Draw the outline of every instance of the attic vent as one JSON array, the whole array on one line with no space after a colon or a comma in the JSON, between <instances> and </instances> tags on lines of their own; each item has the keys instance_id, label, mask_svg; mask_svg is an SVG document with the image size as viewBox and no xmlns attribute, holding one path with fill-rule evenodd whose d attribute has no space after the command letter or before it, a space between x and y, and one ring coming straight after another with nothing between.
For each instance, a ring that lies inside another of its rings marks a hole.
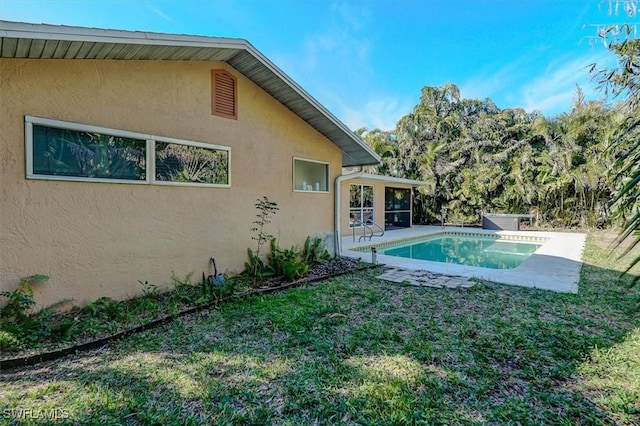
<instances>
[{"instance_id":1,"label":"attic vent","mask_svg":"<svg viewBox=\"0 0 640 426\"><path fill-rule=\"evenodd\" d=\"M236 78L224 70L212 70L212 114L226 118L237 119L237 99Z\"/></svg>"}]
</instances>

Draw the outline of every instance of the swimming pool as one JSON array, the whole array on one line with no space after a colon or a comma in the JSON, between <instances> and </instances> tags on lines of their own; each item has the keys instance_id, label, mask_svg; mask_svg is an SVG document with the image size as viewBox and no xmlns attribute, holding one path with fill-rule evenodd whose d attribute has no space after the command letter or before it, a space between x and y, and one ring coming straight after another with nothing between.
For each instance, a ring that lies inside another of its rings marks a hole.
<instances>
[{"instance_id":1,"label":"swimming pool","mask_svg":"<svg viewBox=\"0 0 640 426\"><path fill-rule=\"evenodd\" d=\"M409 228L385 232L384 236L374 238L372 241L359 241L350 235L342 238L341 256L379 263L388 268L396 268L400 270L426 271L447 276L455 276L473 278L489 282L506 284L564 292L577 293L586 234L581 233L546 231L500 231L471 228L433 226L425 225L415 225ZM408 258L381 254L382 249L405 245L432 237L453 236L477 238L489 238L509 241L542 244L537 250L517 267L510 269L495 269L491 268ZM374 258L372 250L375 246L377 253Z\"/></svg>"},{"instance_id":2,"label":"swimming pool","mask_svg":"<svg viewBox=\"0 0 640 426\"><path fill-rule=\"evenodd\" d=\"M398 257L464 265L496 269L511 269L515 268L532 255L542 244L537 242L523 241L515 241L497 238L472 236L448 235L440 235L418 240L378 248L379 254Z\"/></svg>"}]
</instances>

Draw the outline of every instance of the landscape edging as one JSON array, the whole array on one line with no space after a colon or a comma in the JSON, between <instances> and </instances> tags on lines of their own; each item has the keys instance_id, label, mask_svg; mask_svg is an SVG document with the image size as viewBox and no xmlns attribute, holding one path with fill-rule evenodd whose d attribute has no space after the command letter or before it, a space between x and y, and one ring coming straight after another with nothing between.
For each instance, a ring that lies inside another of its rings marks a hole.
<instances>
[{"instance_id":1,"label":"landscape edging","mask_svg":"<svg viewBox=\"0 0 640 426\"><path fill-rule=\"evenodd\" d=\"M43 362L56 360L69 355L81 352L85 352L103 346L108 343L115 340L162 325L169 323L178 318L207 309L220 303L243 297L259 294L266 294L307 283L314 282L372 268L384 266L380 264L370 264L347 271L310 278L305 278L275 287L270 287L260 288L241 293L235 294L213 301L200 305L188 308L171 315L168 315L114 334L91 341L57 350L5 360L0 360L0 372L19 367L24 367L36 365Z\"/></svg>"}]
</instances>

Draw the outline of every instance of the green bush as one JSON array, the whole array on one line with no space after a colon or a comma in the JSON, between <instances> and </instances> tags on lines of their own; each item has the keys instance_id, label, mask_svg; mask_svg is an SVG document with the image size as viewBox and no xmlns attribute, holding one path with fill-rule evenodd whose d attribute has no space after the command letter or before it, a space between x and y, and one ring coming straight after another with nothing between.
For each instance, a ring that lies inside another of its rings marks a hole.
<instances>
[{"instance_id":1,"label":"green bush","mask_svg":"<svg viewBox=\"0 0 640 426\"><path fill-rule=\"evenodd\" d=\"M92 317L105 316L111 320L115 320L119 319L123 316L124 312L122 304L113 299L109 297L102 297L94 301L87 304L87 309Z\"/></svg>"},{"instance_id":2,"label":"green bush","mask_svg":"<svg viewBox=\"0 0 640 426\"><path fill-rule=\"evenodd\" d=\"M22 344L39 342L50 337L51 331L58 337L58 332L52 328L52 324L49 320L56 308L69 302L72 299L65 299L48 306L34 313L30 312L35 304L33 296L33 285L48 280L49 276L36 274L21 279L16 290L0 292L0 296L6 298L7 302L0 309L0 328L2 333L0 337L0 347L4 350L17 350Z\"/></svg>"},{"instance_id":3,"label":"green bush","mask_svg":"<svg viewBox=\"0 0 640 426\"><path fill-rule=\"evenodd\" d=\"M306 263L312 266L313 265L326 262L331 259L330 253L324 248L322 239L316 237L312 238L308 236L304 244L302 253L302 257Z\"/></svg>"},{"instance_id":4,"label":"green bush","mask_svg":"<svg viewBox=\"0 0 640 426\"><path fill-rule=\"evenodd\" d=\"M77 330L76 323L72 318L65 318L51 323L47 325L46 330L48 337L57 340L66 340L78 334L80 330Z\"/></svg>"},{"instance_id":5,"label":"green bush","mask_svg":"<svg viewBox=\"0 0 640 426\"><path fill-rule=\"evenodd\" d=\"M4 291L0 292L0 296L4 297L8 299L5 305L0 310L0 319L13 319L17 321L25 319L28 315L28 311L35 305L35 301L33 298L33 284L49 280L49 276L36 274L21 279L15 291Z\"/></svg>"},{"instance_id":6,"label":"green bush","mask_svg":"<svg viewBox=\"0 0 640 426\"><path fill-rule=\"evenodd\" d=\"M236 290L236 281L225 276L223 282L217 282L214 280L207 278L203 271L202 280L200 284L202 297L203 298L202 302L207 302L218 301L225 297L232 295Z\"/></svg>"},{"instance_id":7,"label":"green bush","mask_svg":"<svg viewBox=\"0 0 640 426\"><path fill-rule=\"evenodd\" d=\"M196 287L192 282L191 279L193 272L187 274L184 279L178 278L172 270L171 280L174 288L171 294L172 299L182 303L191 304L197 304L197 300L201 297L200 296L199 292Z\"/></svg>"},{"instance_id":8,"label":"green bush","mask_svg":"<svg viewBox=\"0 0 640 426\"><path fill-rule=\"evenodd\" d=\"M0 330L0 350L7 351L13 351L19 349L21 345L19 340L13 334L3 330Z\"/></svg>"},{"instance_id":9,"label":"green bush","mask_svg":"<svg viewBox=\"0 0 640 426\"><path fill-rule=\"evenodd\" d=\"M281 276L287 281L297 279L307 274L310 268L310 266L295 247L291 247L290 249L281 249L278 244L275 238L271 240L271 253L269 257L268 266L274 275Z\"/></svg>"},{"instance_id":10,"label":"green bush","mask_svg":"<svg viewBox=\"0 0 640 426\"><path fill-rule=\"evenodd\" d=\"M273 276L273 272L266 266L268 266L259 255L258 252L253 252L250 247L247 250L248 258L249 260L244 263L245 268L245 272L250 276L252 281L252 285L255 286L269 277Z\"/></svg>"}]
</instances>

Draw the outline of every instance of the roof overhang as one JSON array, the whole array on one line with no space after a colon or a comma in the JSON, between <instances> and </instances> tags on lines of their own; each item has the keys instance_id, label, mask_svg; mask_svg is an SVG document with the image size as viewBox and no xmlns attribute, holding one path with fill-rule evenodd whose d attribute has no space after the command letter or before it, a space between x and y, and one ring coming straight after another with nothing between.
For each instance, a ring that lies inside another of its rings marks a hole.
<instances>
[{"instance_id":1,"label":"roof overhang","mask_svg":"<svg viewBox=\"0 0 640 426\"><path fill-rule=\"evenodd\" d=\"M430 185L430 182L422 181L418 180L406 179L392 176L378 175L363 173L354 178L358 179L381 182L393 184L398 184L409 185L413 187L426 186Z\"/></svg>"},{"instance_id":2,"label":"roof overhang","mask_svg":"<svg viewBox=\"0 0 640 426\"><path fill-rule=\"evenodd\" d=\"M380 157L344 124L246 40L214 37L102 29L0 21L0 58L99 60L117 60L222 61L227 63L261 88L326 137L342 150L342 167L380 164Z\"/></svg>"}]
</instances>

